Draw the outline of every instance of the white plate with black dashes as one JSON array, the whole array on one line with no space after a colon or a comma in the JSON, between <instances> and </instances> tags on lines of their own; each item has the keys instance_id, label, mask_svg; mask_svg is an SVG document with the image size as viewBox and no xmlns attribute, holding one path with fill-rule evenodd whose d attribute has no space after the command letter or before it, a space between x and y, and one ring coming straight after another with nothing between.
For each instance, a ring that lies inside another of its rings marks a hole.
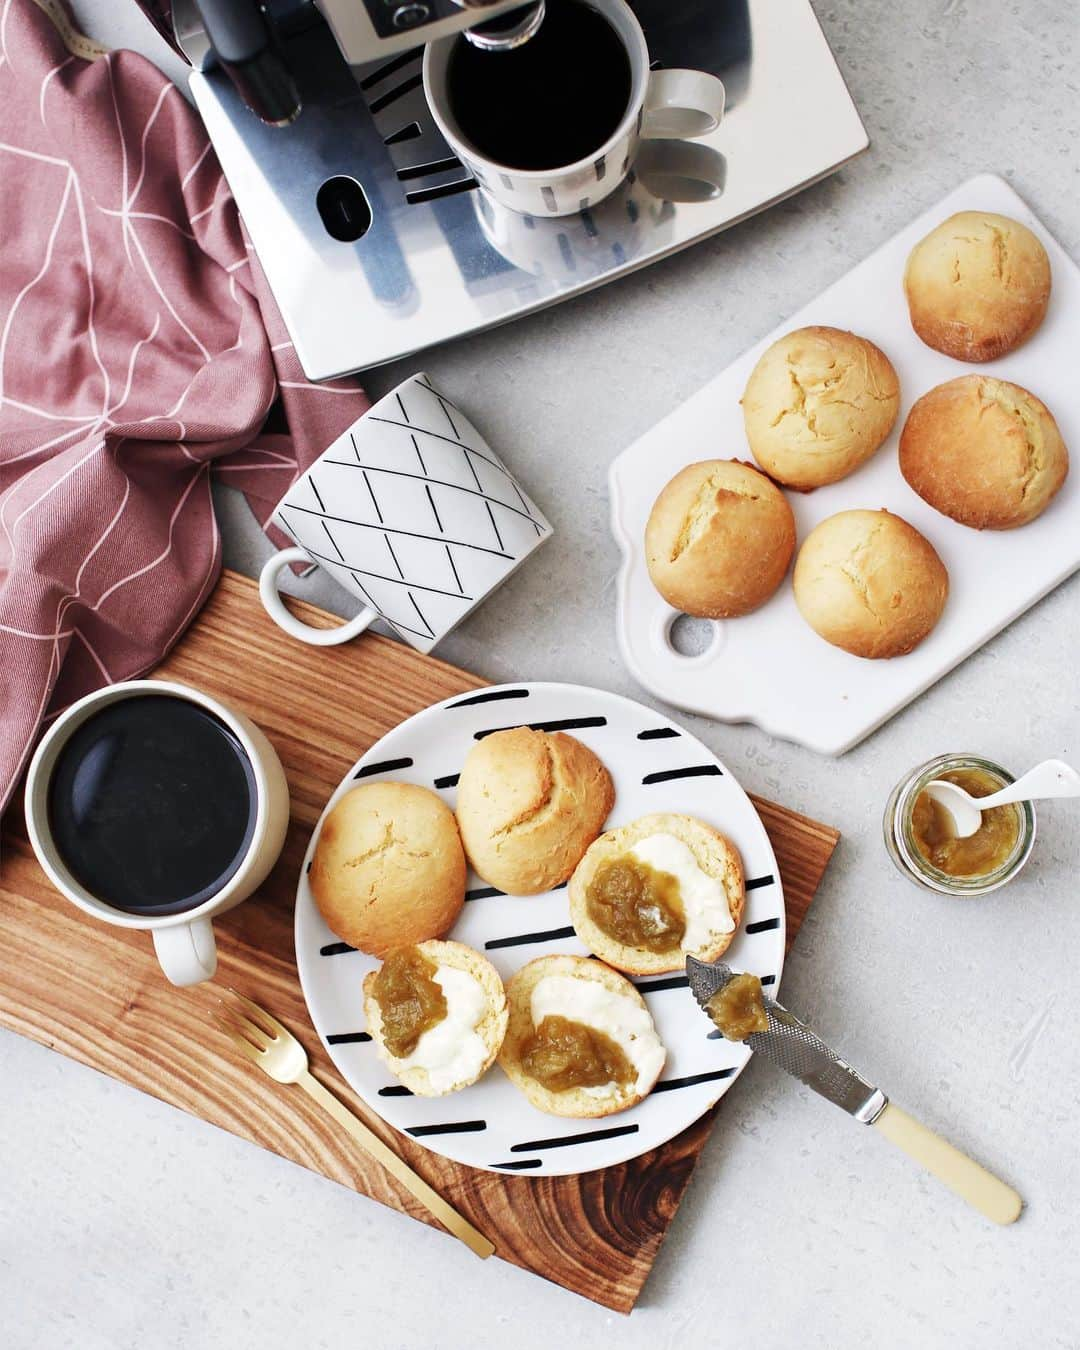
<instances>
[{"instance_id":1,"label":"white plate with black dashes","mask_svg":"<svg viewBox=\"0 0 1080 1350\"><path fill-rule=\"evenodd\" d=\"M690 994L683 974L637 979L668 1053L661 1079L647 1099L623 1113L592 1121L552 1117L532 1107L496 1064L480 1082L456 1094L434 1099L416 1098L394 1080L376 1054L366 1031L361 992L362 979L378 963L337 940L317 910L306 879L321 819L307 850L298 887L295 936L299 975L312 1020L340 1073L378 1116L433 1151L468 1166L537 1176L575 1173L612 1165L643 1154L684 1130L729 1089L750 1053L714 1034ZM712 752L670 720L640 704L608 692L570 685L537 683L497 687L444 701L410 718L375 744L351 770L327 804L327 812L357 781L398 780L434 788L453 809L459 772L470 747L491 731L520 724L569 732L591 747L613 775L617 795L609 829L653 811L695 815L725 833L740 850L748 882L744 919L726 957L734 967L755 972L774 994L783 968L786 914L775 856L759 815L737 781ZM470 873L463 912L449 936L484 952L505 980L532 958L556 953L587 954L570 926L566 888L529 898L503 896Z\"/></svg>"}]
</instances>

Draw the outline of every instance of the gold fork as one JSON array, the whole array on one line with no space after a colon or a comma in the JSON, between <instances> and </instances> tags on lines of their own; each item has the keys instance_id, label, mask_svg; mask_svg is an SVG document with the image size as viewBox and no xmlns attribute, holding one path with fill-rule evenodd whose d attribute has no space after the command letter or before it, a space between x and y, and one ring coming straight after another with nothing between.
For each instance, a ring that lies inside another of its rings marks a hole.
<instances>
[{"instance_id":1,"label":"gold fork","mask_svg":"<svg viewBox=\"0 0 1080 1350\"><path fill-rule=\"evenodd\" d=\"M451 1233L483 1259L495 1252L493 1244L416 1173L366 1125L310 1073L307 1054L303 1046L282 1023L258 1005L234 991L230 991L247 1013L222 1003L222 1013L216 1020L240 1051L277 1082L299 1086L332 1117Z\"/></svg>"}]
</instances>

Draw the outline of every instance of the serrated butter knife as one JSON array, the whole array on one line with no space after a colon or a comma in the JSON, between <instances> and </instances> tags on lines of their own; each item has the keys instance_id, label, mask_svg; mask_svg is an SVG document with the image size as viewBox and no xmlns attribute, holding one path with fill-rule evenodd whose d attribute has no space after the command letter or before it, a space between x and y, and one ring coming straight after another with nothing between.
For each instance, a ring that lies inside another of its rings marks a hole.
<instances>
[{"instance_id":1,"label":"serrated butter knife","mask_svg":"<svg viewBox=\"0 0 1080 1350\"><path fill-rule=\"evenodd\" d=\"M769 1030L750 1034L745 1043L754 1051L797 1078L827 1100L841 1107L861 1123L871 1125L986 1217L999 1224L1012 1224L1020 1215L1023 1200L1015 1190L889 1101L882 1091L865 1080L792 1013L766 995L763 999ZM724 963L706 964L689 955L685 963L692 993L708 1017L709 1000L737 973Z\"/></svg>"}]
</instances>

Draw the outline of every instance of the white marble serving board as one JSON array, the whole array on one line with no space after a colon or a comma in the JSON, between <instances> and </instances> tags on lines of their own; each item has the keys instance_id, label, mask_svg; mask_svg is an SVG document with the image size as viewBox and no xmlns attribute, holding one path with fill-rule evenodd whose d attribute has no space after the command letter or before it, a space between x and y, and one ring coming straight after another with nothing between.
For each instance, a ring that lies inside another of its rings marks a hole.
<instances>
[{"instance_id":1,"label":"white marble serving board","mask_svg":"<svg viewBox=\"0 0 1080 1350\"><path fill-rule=\"evenodd\" d=\"M975 531L949 520L922 501L901 476L896 458L899 433L911 404L932 386L961 375L983 372L1029 388L1048 405L1073 452L1080 444L1080 270L1002 178L981 174L951 193L756 345L620 455L610 469L612 530L623 554L617 584L617 633L622 654L633 676L651 693L675 706L726 722L754 722L765 731L827 754L841 754L868 735L1080 567L1080 472L1075 469L1043 517L1014 531ZM885 507L909 520L932 541L950 571L951 592L946 610L934 633L906 657L883 661L861 660L827 644L806 625L796 609L789 578L767 605L747 617L715 623L712 642L701 655L681 656L668 638L676 613L654 590L646 570L643 543L644 525L659 490L685 464L706 458L736 458L751 461L739 402L750 372L765 348L784 333L812 323L847 328L881 345L897 369L901 387L901 411L891 437L870 461L849 478L808 494L789 493L800 541L822 519L844 509ZM901 280L911 246L948 215L966 209L992 211L1016 218L1034 230L1049 251L1054 287L1046 320L1036 335L1018 351L997 361L976 365L953 360L923 345L910 326Z\"/></svg>"}]
</instances>

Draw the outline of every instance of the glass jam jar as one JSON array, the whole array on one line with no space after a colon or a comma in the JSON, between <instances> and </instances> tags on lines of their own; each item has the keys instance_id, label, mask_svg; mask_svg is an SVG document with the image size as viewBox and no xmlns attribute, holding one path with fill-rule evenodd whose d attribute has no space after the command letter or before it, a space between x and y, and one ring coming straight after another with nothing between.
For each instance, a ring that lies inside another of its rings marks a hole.
<instances>
[{"instance_id":1,"label":"glass jam jar","mask_svg":"<svg viewBox=\"0 0 1080 1350\"><path fill-rule=\"evenodd\" d=\"M1032 802L1017 803L1018 829L1016 842L1007 857L989 873L956 877L940 870L920 851L914 837L913 806L927 784L949 772L957 770L980 770L995 782L995 791L1012 783L1015 777L998 764L974 754L951 753L942 755L910 771L894 788L886 805L883 824L886 849L898 869L915 884L942 894L967 897L983 895L1000 888L1017 875L1030 856L1036 835L1036 815Z\"/></svg>"}]
</instances>

